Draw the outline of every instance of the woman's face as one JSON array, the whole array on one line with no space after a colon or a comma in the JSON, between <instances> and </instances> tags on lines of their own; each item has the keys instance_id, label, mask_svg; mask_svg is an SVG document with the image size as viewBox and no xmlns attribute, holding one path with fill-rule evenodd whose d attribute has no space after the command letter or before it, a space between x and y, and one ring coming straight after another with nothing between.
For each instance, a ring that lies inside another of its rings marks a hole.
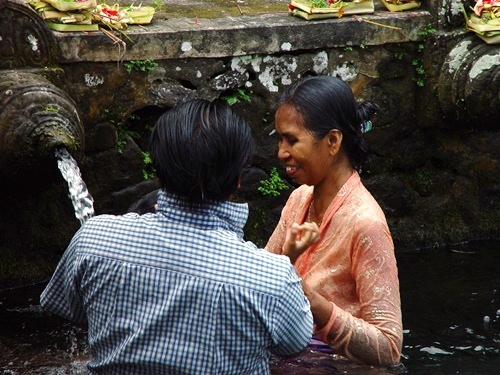
<instances>
[{"instance_id":1,"label":"woman's face","mask_svg":"<svg viewBox=\"0 0 500 375\"><path fill-rule=\"evenodd\" d=\"M329 151L326 139L317 140L312 133L305 127L302 117L292 106L286 105L278 107L275 118L275 125L276 131L279 136L278 151L278 158L284 163L287 175L300 184L315 185L320 183L324 178L327 170L329 169L331 161L329 157Z\"/></svg>"}]
</instances>

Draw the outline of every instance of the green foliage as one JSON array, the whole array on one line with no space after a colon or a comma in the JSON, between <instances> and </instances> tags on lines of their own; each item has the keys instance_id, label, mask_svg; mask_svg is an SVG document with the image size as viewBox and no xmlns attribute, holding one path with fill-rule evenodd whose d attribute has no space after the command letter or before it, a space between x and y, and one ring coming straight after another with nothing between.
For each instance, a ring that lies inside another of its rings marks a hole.
<instances>
[{"instance_id":1,"label":"green foliage","mask_svg":"<svg viewBox=\"0 0 500 375\"><path fill-rule=\"evenodd\" d=\"M426 166L421 168L420 168L415 171L415 180L417 184L421 187L429 188L432 184L432 172L430 168Z\"/></svg>"},{"instance_id":2,"label":"green foliage","mask_svg":"<svg viewBox=\"0 0 500 375\"><path fill-rule=\"evenodd\" d=\"M235 90L221 96L221 99L226 100L227 104L231 106L239 102L244 101L250 102L251 101L251 97L252 91L243 88L239 88Z\"/></svg>"},{"instance_id":3,"label":"green foliage","mask_svg":"<svg viewBox=\"0 0 500 375\"><path fill-rule=\"evenodd\" d=\"M140 137L139 133L138 133L127 128L122 124L118 124L117 129L117 136L116 151L121 154L122 153L127 142L128 138L137 139L141 138Z\"/></svg>"},{"instance_id":4,"label":"green foliage","mask_svg":"<svg viewBox=\"0 0 500 375\"><path fill-rule=\"evenodd\" d=\"M267 111L263 117L261 119L263 123L267 123L269 122L270 112Z\"/></svg>"},{"instance_id":5,"label":"green foliage","mask_svg":"<svg viewBox=\"0 0 500 375\"><path fill-rule=\"evenodd\" d=\"M401 60L404 58L405 54L404 52L398 51L400 52L395 52L395 54L394 54L396 59Z\"/></svg>"},{"instance_id":6,"label":"green foliage","mask_svg":"<svg viewBox=\"0 0 500 375\"><path fill-rule=\"evenodd\" d=\"M152 3L155 5L155 9L161 9L164 4L162 0L152 0Z\"/></svg>"},{"instance_id":7,"label":"green foliage","mask_svg":"<svg viewBox=\"0 0 500 375\"><path fill-rule=\"evenodd\" d=\"M155 169L154 169L151 156L149 152L143 152L143 159L144 165L143 174L144 180L152 179L155 177L156 173Z\"/></svg>"},{"instance_id":8,"label":"green foliage","mask_svg":"<svg viewBox=\"0 0 500 375\"><path fill-rule=\"evenodd\" d=\"M343 49L345 52L350 52L354 51L354 47L352 46L344 46ZM361 49L367 49L368 47L368 46L362 43L358 46Z\"/></svg>"},{"instance_id":9,"label":"green foliage","mask_svg":"<svg viewBox=\"0 0 500 375\"><path fill-rule=\"evenodd\" d=\"M279 175L276 168L274 167L270 170L270 175L269 179L260 181L260 185L257 190L264 196L269 196L276 197L280 195L280 191L290 188L285 182Z\"/></svg>"},{"instance_id":10,"label":"green foliage","mask_svg":"<svg viewBox=\"0 0 500 375\"><path fill-rule=\"evenodd\" d=\"M139 137L138 133L128 130L120 128L119 127L117 134L117 138L116 149L119 154L123 153L123 151L129 137L135 139Z\"/></svg>"},{"instance_id":11,"label":"green foliage","mask_svg":"<svg viewBox=\"0 0 500 375\"><path fill-rule=\"evenodd\" d=\"M129 139L137 140L141 139L141 135L136 131L130 129L133 125L133 120L139 120L140 116L134 113L129 116L125 122L120 122L116 125L114 120L108 120L114 124L117 132L117 139L115 147L116 151L120 154L122 154L125 146ZM156 172L153 166L152 159L149 152L143 152L143 165L144 165L142 173L145 180L152 179L156 176ZM105 109L105 113L109 113L109 110Z\"/></svg>"},{"instance_id":12,"label":"green foliage","mask_svg":"<svg viewBox=\"0 0 500 375\"><path fill-rule=\"evenodd\" d=\"M424 65L423 67L423 62L419 59L413 59L411 63L415 68L416 76L412 79L416 82L417 86L421 87L425 86L425 79L426 75Z\"/></svg>"},{"instance_id":13,"label":"green foliage","mask_svg":"<svg viewBox=\"0 0 500 375\"><path fill-rule=\"evenodd\" d=\"M433 33L437 31L435 30L431 24L428 24L424 29L418 32L418 35L424 37L424 38Z\"/></svg>"},{"instance_id":14,"label":"green foliage","mask_svg":"<svg viewBox=\"0 0 500 375\"><path fill-rule=\"evenodd\" d=\"M47 105L45 108L46 113L47 112L58 113L59 111L59 109L51 105Z\"/></svg>"},{"instance_id":15,"label":"green foliage","mask_svg":"<svg viewBox=\"0 0 500 375\"><path fill-rule=\"evenodd\" d=\"M155 124L153 123L154 124L148 123L150 124L146 124L144 127L147 132L151 134L154 129Z\"/></svg>"},{"instance_id":16,"label":"green foliage","mask_svg":"<svg viewBox=\"0 0 500 375\"><path fill-rule=\"evenodd\" d=\"M117 143L115 147L117 152L121 154L127 142L128 138L131 138L135 140L140 139L140 134L137 132L129 129L131 120L138 120L140 117L136 114L131 114L125 123L120 122L116 125L114 120L108 120L115 125L117 130ZM104 109L105 113L109 114L109 109Z\"/></svg>"},{"instance_id":17,"label":"green foliage","mask_svg":"<svg viewBox=\"0 0 500 375\"><path fill-rule=\"evenodd\" d=\"M415 68L416 76L412 79L416 82L417 86L421 87L425 86L425 80L426 76L425 69L423 63L421 59L414 59L411 63ZM436 31L430 23L424 29L418 32L418 35L424 38L425 40L428 36ZM425 46L424 42L417 45L417 53L423 53Z\"/></svg>"},{"instance_id":18,"label":"green foliage","mask_svg":"<svg viewBox=\"0 0 500 375\"><path fill-rule=\"evenodd\" d=\"M123 65L127 72L131 73L132 70L136 70L145 72L154 71L158 66L158 65L155 61L151 59L146 59L148 60L134 60L126 61Z\"/></svg>"},{"instance_id":19,"label":"green foliage","mask_svg":"<svg viewBox=\"0 0 500 375\"><path fill-rule=\"evenodd\" d=\"M310 0L309 4L310 2L311 7L316 8L328 8L329 6L329 2L325 0Z\"/></svg>"}]
</instances>

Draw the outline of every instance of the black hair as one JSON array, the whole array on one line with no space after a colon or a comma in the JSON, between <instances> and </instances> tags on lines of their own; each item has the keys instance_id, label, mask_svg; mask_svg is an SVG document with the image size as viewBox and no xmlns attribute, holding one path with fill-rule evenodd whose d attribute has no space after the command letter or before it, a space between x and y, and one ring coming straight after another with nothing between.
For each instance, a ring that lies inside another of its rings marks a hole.
<instances>
[{"instance_id":1,"label":"black hair","mask_svg":"<svg viewBox=\"0 0 500 375\"><path fill-rule=\"evenodd\" d=\"M155 207L157 203L158 197L158 190L155 190L149 193L148 193L143 196L138 200L129 206L127 213L134 212L140 215L147 213L155 213L156 209Z\"/></svg>"},{"instance_id":2,"label":"black hair","mask_svg":"<svg viewBox=\"0 0 500 375\"><path fill-rule=\"evenodd\" d=\"M242 117L236 114L224 101L210 101L199 99L192 99L177 106L163 114L158 120L152 133L150 145L152 160L162 189L175 193L185 198L194 204L200 204L211 200L225 201L237 190L239 180L242 170L251 160L254 154L255 146L250 129Z\"/></svg>"},{"instance_id":3,"label":"black hair","mask_svg":"<svg viewBox=\"0 0 500 375\"><path fill-rule=\"evenodd\" d=\"M328 76L311 76L298 81L287 88L282 95L278 103L278 108L285 105L293 107L302 117L306 129L312 132L317 139L323 138L332 129L338 129L343 135L342 144L354 169L360 170L362 165L366 162L369 152L368 144L363 136L363 131L366 131L368 121L380 108L376 103L366 102L358 104L349 85L340 78Z\"/></svg>"}]
</instances>

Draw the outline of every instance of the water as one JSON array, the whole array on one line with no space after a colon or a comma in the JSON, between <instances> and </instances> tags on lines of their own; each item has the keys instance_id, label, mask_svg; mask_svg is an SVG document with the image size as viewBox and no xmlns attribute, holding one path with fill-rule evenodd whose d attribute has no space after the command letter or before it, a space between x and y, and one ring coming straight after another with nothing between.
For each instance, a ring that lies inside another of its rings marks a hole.
<instances>
[{"instance_id":1,"label":"water","mask_svg":"<svg viewBox=\"0 0 500 375\"><path fill-rule=\"evenodd\" d=\"M402 367L391 369L378 369L365 366L356 366L320 353L308 353L298 359L277 362L286 365L273 372L273 375L326 374L377 374L398 374L421 375L446 374L496 375L500 373L500 241L482 241L469 244L397 255L399 273L402 305L404 334Z\"/></svg>"},{"instance_id":2,"label":"water","mask_svg":"<svg viewBox=\"0 0 500 375\"><path fill-rule=\"evenodd\" d=\"M82 225L91 217L95 215L93 204L93 199L89 192L85 183L82 178L79 168L76 161L66 149L62 148L55 151L58 167L63 177L67 181L68 187L68 193L73 205L75 211L75 215Z\"/></svg>"},{"instance_id":3,"label":"water","mask_svg":"<svg viewBox=\"0 0 500 375\"><path fill-rule=\"evenodd\" d=\"M397 255L400 277L404 333L403 365L398 368L386 369L355 365L350 362L328 354L306 351L300 357L284 360L271 358L271 375L343 374L358 375L383 375L472 374L491 375L500 373L500 318L497 313L500 308L500 250L500 241L482 241L463 245ZM39 308L38 298L46 283L40 283L19 288L0 291L0 374L24 375L29 374L85 374L85 362L90 358L86 341L86 328L43 313Z\"/></svg>"}]
</instances>

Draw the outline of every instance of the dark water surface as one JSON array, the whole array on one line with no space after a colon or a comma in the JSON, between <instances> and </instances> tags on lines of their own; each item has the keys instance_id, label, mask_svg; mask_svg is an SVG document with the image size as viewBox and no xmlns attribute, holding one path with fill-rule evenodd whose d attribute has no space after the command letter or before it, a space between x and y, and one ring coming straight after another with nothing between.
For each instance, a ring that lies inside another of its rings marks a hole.
<instances>
[{"instance_id":1,"label":"dark water surface","mask_svg":"<svg viewBox=\"0 0 500 375\"><path fill-rule=\"evenodd\" d=\"M273 375L332 374L370 375L395 374L421 375L428 374L500 374L500 241L483 241L457 246L402 254L398 254L404 329L403 366L392 369L383 369L357 365L328 354L307 351L297 358L285 360L271 358L271 371ZM86 329L40 312L38 297L46 283L0 291L0 374L85 374L85 363L89 357L86 341Z\"/></svg>"}]
</instances>

